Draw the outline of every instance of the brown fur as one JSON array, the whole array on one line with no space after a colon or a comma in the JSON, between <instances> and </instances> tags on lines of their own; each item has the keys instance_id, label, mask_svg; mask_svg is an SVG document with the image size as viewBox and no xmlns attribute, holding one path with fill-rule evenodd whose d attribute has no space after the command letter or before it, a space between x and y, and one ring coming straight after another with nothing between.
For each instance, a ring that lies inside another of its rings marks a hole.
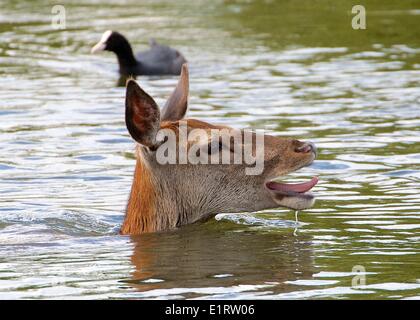
<instances>
[{"instance_id":1,"label":"brown fur","mask_svg":"<svg viewBox=\"0 0 420 320\"><path fill-rule=\"evenodd\" d=\"M120 232L122 234L137 234L154 231L157 225L155 205L156 201L156 193L153 187L149 170L143 165L141 159L137 160L132 187L127 207L126 216Z\"/></svg>"}]
</instances>

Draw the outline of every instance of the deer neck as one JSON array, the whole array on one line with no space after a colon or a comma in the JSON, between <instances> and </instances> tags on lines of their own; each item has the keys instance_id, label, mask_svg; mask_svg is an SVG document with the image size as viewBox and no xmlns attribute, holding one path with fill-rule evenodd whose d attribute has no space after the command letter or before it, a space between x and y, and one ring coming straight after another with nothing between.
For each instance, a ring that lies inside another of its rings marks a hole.
<instances>
[{"instance_id":1,"label":"deer neck","mask_svg":"<svg viewBox=\"0 0 420 320\"><path fill-rule=\"evenodd\" d=\"M156 176L153 171L140 159L137 160L131 191L123 224L120 231L121 234L138 234L150 232L169 230L187 224L200 220L203 213L192 205L190 201L186 198L179 197L179 193L176 186L161 177Z\"/></svg>"},{"instance_id":2,"label":"deer neck","mask_svg":"<svg viewBox=\"0 0 420 320\"><path fill-rule=\"evenodd\" d=\"M134 176L124 221L120 231L121 234L137 234L147 232L152 232L156 230L157 221L156 198L156 193L150 172L140 160L137 160Z\"/></svg>"}]
</instances>

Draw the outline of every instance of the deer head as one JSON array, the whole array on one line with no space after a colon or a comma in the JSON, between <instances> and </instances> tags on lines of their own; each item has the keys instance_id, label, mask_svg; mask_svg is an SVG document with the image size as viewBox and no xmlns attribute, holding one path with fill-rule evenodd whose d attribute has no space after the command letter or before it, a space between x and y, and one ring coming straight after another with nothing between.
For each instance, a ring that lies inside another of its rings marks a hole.
<instances>
[{"instance_id":1,"label":"deer head","mask_svg":"<svg viewBox=\"0 0 420 320\"><path fill-rule=\"evenodd\" d=\"M161 112L155 101L132 80L127 81L126 98L126 123L129 133L137 143L136 150L137 161L125 219L121 229L121 234L133 234L174 229L180 226L209 219L219 213L232 213L249 212L278 207L284 207L301 210L311 207L315 199L308 191L319 181L315 177L310 181L297 184L280 183L275 180L312 163L316 156L316 149L313 144L292 139L254 133L250 131L215 125L193 119L183 119L187 109L189 85L188 68L184 65L177 85ZM238 153L245 157L246 150L262 159L262 168L258 174L246 174L250 164L243 162L231 163L197 162L182 161L181 151L184 148L188 155L192 152L202 159L215 156L219 161L226 153L232 160ZM174 162L162 163L161 158L172 152ZM188 138L183 147L181 136L186 134ZM263 150L258 149L262 144Z\"/></svg>"}]
</instances>

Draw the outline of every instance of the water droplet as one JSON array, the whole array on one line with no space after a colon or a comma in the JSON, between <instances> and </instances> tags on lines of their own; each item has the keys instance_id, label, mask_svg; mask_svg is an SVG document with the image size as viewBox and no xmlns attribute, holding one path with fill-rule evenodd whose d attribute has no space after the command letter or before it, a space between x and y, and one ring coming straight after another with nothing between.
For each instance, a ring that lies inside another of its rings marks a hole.
<instances>
[{"instance_id":1,"label":"water droplet","mask_svg":"<svg viewBox=\"0 0 420 320\"><path fill-rule=\"evenodd\" d=\"M297 232L299 224L298 217L298 212L300 211L296 210L295 213L295 228L293 234L295 236L297 236Z\"/></svg>"}]
</instances>

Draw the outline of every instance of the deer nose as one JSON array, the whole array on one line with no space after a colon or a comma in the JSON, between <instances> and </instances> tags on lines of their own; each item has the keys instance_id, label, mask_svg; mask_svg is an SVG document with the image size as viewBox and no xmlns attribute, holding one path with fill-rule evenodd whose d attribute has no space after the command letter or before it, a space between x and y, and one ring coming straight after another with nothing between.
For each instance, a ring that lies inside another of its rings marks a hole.
<instances>
[{"instance_id":1,"label":"deer nose","mask_svg":"<svg viewBox=\"0 0 420 320\"><path fill-rule=\"evenodd\" d=\"M313 152L315 155L316 157L317 153L317 149L314 143L310 142L305 142L299 147L295 149L295 152L302 153L306 153Z\"/></svg>"}]
</instances>

